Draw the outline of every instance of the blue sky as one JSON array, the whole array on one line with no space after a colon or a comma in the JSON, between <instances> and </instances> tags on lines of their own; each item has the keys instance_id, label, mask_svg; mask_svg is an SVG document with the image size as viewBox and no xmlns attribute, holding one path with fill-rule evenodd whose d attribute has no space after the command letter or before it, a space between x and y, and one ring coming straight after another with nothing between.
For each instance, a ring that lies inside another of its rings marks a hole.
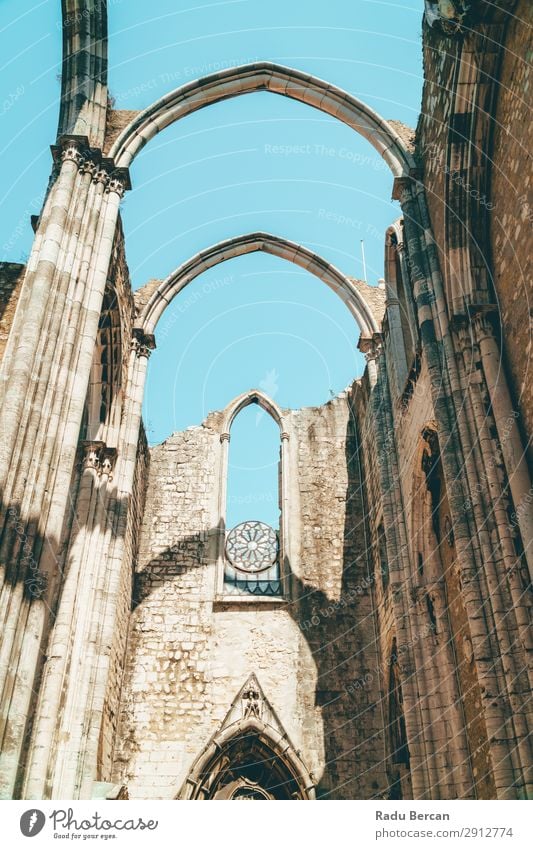
<instances>
[{"instance_id":1,"label":"blue sky","mask_svg":"<svg viewBox=\"0 0 533 849\"><path fill-rule=\"evenodd\" d=\"M122 206L128 257L134 289L153 277L164 277L194 253L228 237L261 229L305 244L350 275L362 277L361 243L364 239L368 282L374 285L383 274L383 234L399 214L399 206L390 201L391 176L370 145L345 126L307 106L272 94L258 93L211 106L167 129L140 153L132 168L133 189ZM415 126L421 99L421 0L405 0L399 3L370 0L291 3L280 0L235 0L220 2L109 0L109 87L117 108L139 109L182 83L236 64L265 59L294 67L332 82L368 103L384 116ZM323 283L294 266L262 253L228 261L198 278L173 303L159 323L159 346L151 358L144 415L151 443L160 441L172 432L201 422L209 410L223 408L234 396L251 387L262 387L283 407L319 405L348 385L364 366L355 348L359 331L342 303ZM61 39L60 0L0 0L0 27L3 45L0 106L3 185L0 190L0 255L3 260L24 261L31 247L30 215L38 212L50 168L49 145L54 141L58 111ZM230 523L251 517L276 522L277 508L272 493L277 481L277 435L269 420L255 409L237 418L232 436ZM261 515L249 516L253 497ZM268 453L274 460L262 463Z\"/></svg>"}]
</instances>

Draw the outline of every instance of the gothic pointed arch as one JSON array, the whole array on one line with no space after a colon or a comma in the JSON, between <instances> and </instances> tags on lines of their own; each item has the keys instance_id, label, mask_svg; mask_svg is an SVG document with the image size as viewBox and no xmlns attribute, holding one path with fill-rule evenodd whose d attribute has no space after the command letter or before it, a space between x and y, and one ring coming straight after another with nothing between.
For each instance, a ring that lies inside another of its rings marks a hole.
<instances>
[{"instance_id":1,"label":"gothic pointed arch","mask_svg":"<svg viewBox=\"0 0 533 849\"><path fill-rule=\"evenodd\" d=\"M414 167L414 160L396 130L370 107L346 92L318 78L295 69L268 62L259 62L231 68L186 84L165 95L140 113L122 132L111 148L110 155L119 167L128 167L141 149L159 132L181 118L210 104L252 92L268 91L303 102L338 119L366 138L388 165L395 177L407 176Z\"/></svg>"},{"instance_id":2,"label":"gothic pointed arch","mask_svg":"<svg viewBox=\"0 0 533 849\"><path fill-rule=\"evenodd\" d=\"M273 800L288 799L310 800L315 798L314 780L291 742L278 717L264 693L255 674L251 674L236 696L220 728L197 758L177 798L193 800Z\"/></svg>"},{"instance_id":3,"label":"gothic pointed arch","mask_svg":"<svg viewBox=\"0 0 533 849\"><path fill-rule=\"evenodd\" d=\"M239 599L288 597L290 588L290 536L289 532L291 507L290 500L290 467L289 456L290 424L284 413L274 401L261 390L251 389L233 399L222 412L219 425L220 443L219 489L218 496L218 525L216 594L219 601ZM280 435L278 478L279 525L274 528L252 515L231 529L227 525L228 481L230 432L235 419L244 409L254 404L260 406L272 419L279 429ZM236 546L245 555L251 542L255 551L260 549L263 560L259 568L258 552L253 555L257 562L253 568L232 555Z\"/></svg>"},{"instance_id":4,"label":"gothic pointed arch","mask_svg":"<svg viewBox=\"0 0 533 849\"><path fill-rule=\"evenodd\" d=\"M250 253L261 251L292 262L313 274L329 286L345 303L359 326L363 337L370 338L379 331L378 323L366 301L351 280L332 264L302 245L268 233L258 232L232 238L218 243L200 252L175 269L151 294L138 319L138 326L146 335L153 335L157 324L167 306L188 284L203 272L227 260Z\"/></svg>"},{"instance_id":5,"label":"gothic pointed arch","mask_svg":"<svg viewBox=\"0 0 533 849\"><path fill-rule=\"evenodd\" d=\"M278 426L282 434L285 429L283 411L272 399L261 390L257 389L251 389L234 398L226 407L223 414L222 434L229 434L233 422L240 412L250 405L255 404L259 405L264 411L268 413Z\"/></svg>"}]
</instances>

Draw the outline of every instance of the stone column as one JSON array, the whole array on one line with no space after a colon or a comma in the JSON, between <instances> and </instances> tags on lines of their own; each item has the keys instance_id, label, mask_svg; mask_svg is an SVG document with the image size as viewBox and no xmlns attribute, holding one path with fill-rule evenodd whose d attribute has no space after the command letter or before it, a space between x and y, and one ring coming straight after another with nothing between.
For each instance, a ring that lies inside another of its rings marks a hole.
<instances>
[{"instance_id":1,"label":"stone column","mask_svg":"<svg viewBox=\"0 0 533 849\"><path fill-rule=\"evenodd\" d=\"M473 451L476 435L471 432L465 409L465 390L461 378L449 322L440 269L422 184L412 179L395 180L395 197L401 201L409 250L410 267L423 346L430 375L434 408L442 447L441 454L449 498L465 605L471 631L473 652L477 668L483 670L483 707L487 728L494 778L499 798L516 798L522 791L517 788L517 779L523 780L515 743L507 730L509 705L512 700L501 666L500 654L502 650L495 639L494 630L484 616L487 604L491 606L491 592L483 546L486 529L478 526L472 507L477 477ZM486 657L496 657L496 662L487 666ZM504 699L493 698L499 692Z\"/></svg>"},{"instance_id":2,"label":"stone column","mask_svg":"<svg viewBox=\"0 0 533 849\"><path fill-rule=\"evenodd\" d=\"M32 737L23 798L92 798L93 782L109 779L98 772L98 751L104 706L109 677L110 651L116 626L116 616L125 569L131 577L131 563L125 555L125 541L131 508L147 362L154 339L136 337L133 343L128 372L128 382L119 437L118 454L101 443L87 443L85 465L78 503L79 521L68 552L68 571L54 628L51 635Z\"/></svg>"},{"instance_id":3,"label":"stone column","mask_svg":"<svg viewBox=\"0 0 533 849\"><path fill-rule=\"evenodd\" d=\"M0 517L0 559L1 565L0 622L10 622L4 632L0 657L1 763L2 780L0 795L9 798L13 794L19 757L50 616L55 607L61 576L61 538L68 510L68 499L96 336L117 221L119 201L128 183L127 172L105 159L81 136L64 137L54 151L57 171L43 210L2 367L2 401L0 408L0 435L7 462L0 464L3 501Z\"/></svg>"}]
</instances>

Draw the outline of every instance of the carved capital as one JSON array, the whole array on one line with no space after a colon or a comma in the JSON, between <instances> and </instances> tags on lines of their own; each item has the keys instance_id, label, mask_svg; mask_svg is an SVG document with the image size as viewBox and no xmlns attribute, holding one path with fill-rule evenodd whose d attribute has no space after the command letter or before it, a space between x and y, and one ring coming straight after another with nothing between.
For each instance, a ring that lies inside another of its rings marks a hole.
<instances>
[{"instance_id":1,"label":"carved capital","mask_svg":"<svg viewBox=\"0 0 533 849\"><path fill-rule=\"evenodd\" d=\"M79 170L83 170L88 162L92 162L101 159L101 152L97 149L91 148L87 136L75 135L63 135L58 139L56 144L51 147L52 155L56 169L60 169L61 165L65 162L73 162L77 165Z\"/></svg>"},{"instance_id":2,"label":"carved capital","mask_svg":"<svg viewBox=\"0 0 533 849\"><path fill-rule=\"evenodd\" d=\"M116 193L121 198L124 196L125 192L131 188L131 182L128 168L116 168L113 159L106 158L102 160L102 165L105 169L108 176L106 188L106 193Z\"/></svg>"},{"instance_id":3,"label":"carved capital","mask_svg":"<svg viewBox=\"0 0 533 849\"><path fill-rule=\"evenodd\" d=\"M475 338L478 343L485 338L496 338L496 334L494 322L498 320L498 309L496 305L492 304L471 304L468 309L468 315L473 331Z\"/></svg>"},{"instance_id":4,"label":"carved capital","mask_svg":"<svg viewBox=\"0 0 533 849\"><path fill-rule=\"evenodd\" d=\"M146 334L139 328L134 328L131 344L132 349L138 357L144 357L149 358L151 351L155 349L156 345L154 336L151 334Z\"/></svg>"},{"instance_id":5,"label":"carved capital","mask_svg":"<svg viewBox=\"0 0 533 849\"><path fill-rule=\"evenodd\" d=\"M359 349L363 354L367 363L371 361L376 360L380 357L383 349L383 336L379 333L374 333L372 337L361 337L358 344Z\"/></svg>"},{"instance_id":6,"label":"carved capital","mask_svg":"<svg viewBox=\"0 0 533 849\"><path fill-rule=\"evenodd\" d=\"M82 465L83 471L93 469L98 475L100 472L101 458L101 454L105 444L100 441L84 441L82 444L83 450Z\"/></svg>"},{"instance_id":7,"label":"carved capital","mask_svg":"<svg viewBox=\"0 0 533 849\"><path fill-rule=\"evenodd\" d=\"M416 187L416 183L420 181L420 175L418 171L412 168L410 173L400 176L395 177L393 183L392 200L398 200L402 204L410 198L415 187ZM403 242L401 246L403 247Z\"/></svg>"},{"instance_id":8,"label":"carved capital","mask_svg":"<svg viewBox=\"0 0 533 849\"><path fill-rule=\"evenodd\" d=\"M116 448L111 448L104 446L101 452L101 476L106 475L109 481L113 480L113 476L117 453Z\"/></svg>"},{"instance_id":9,"label":"carved capital","mask_svg":"<svg viewBox=\"0 0 533 849\"><path fill-rule=\"evenodd\" d=\"M82 443L83 451L82 466L83 470L93 470L99 476L103 475L107 476L109 480L112 480L114 467L118 450L114 448L107 447L105 443L101 441L86 441Z\"/></svg>"},{"instance_id":10,"label":"carved capital","mask_svg":"<svg viewBox=\"0 0 533 849\"><path fill-rule=\"evenodd\" d=\"M58 139L57 144L51 147L55 172L59 171L63 162L72 161L77 165L81 174L91 173L93 183L102 183L107 193L116 193L121 199L126 190L132 188L128 168L117 168L113 160L103 156L100 149L91 147L87 136L69 135L63 135Z\"/></svg>"}]
</instances>

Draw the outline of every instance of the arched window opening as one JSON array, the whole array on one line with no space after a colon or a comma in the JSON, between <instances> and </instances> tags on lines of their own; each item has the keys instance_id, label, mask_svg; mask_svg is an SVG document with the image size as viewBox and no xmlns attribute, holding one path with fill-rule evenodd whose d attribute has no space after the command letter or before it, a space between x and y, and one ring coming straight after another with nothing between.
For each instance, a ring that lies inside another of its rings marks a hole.
<instances>
[{"instance_id":1,"label":"arched window opening","mask_svg":"<svg viewBox=\"0 0 533 849\"><path fill-rule=\"evenodd\" d=\"M120 319L115 291L107 285L104 295L89 382L82 437L88 440L110 442L110 432L118 430L120 418L120 400L122 353Z\"/></svg>"},{"instance_id":2,"label":"arched window opening","mask_svg":"<svg viewBox=\"0 0 533 849\"><path fill-rule=\"evenodd\" d=\"M280 553L281 468L280 428L270 415L254 400L236 415L231 428L226 497L226 529L224 551L224 594L247 596L281 596Z\"/></svg>"},{"instance_id":3,"label":"arched window opening","mask_svg":"<svg viewBox=\"0 0 533 849\"><path fill-rule=\"evenodd\" d=\"M389 664L388 697L388 730L389 756L387 770L389 781L389 799L404 799L402 784L406 777L406 773L409 768L410 760L403 705L403 699L401 681L401 673L398 661L398 654L396 638L393 638Z\"/></svg>"}]
</instances>

